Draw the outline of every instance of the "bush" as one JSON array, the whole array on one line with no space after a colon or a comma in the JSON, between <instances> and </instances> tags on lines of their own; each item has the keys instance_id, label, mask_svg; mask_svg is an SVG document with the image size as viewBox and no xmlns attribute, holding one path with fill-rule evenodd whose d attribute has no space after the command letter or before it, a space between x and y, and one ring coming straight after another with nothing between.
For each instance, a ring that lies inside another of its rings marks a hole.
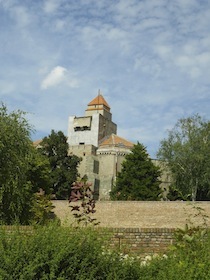
<instances>
[{"instance_id":1,"label":"bush","mask_svg":"<svg viewBox=\"0 0 210 280\"><path fill-rule=\"evenodd\" d=\"M95 229L81 229L65 228L54 225L49 226L38 228L29 233L18 230L9 233L4 230L0 230L0 249L1 253L0 272L0 279L21 279L25 280L42 279L76 279L80 280L103 279L139 279L139 266L135 266L126 261L122 262L118 254L113 252L109 254L104 253L103 242L98 240Z\"/></svg>"},{"instance_id":2,"label":"bush","mask_svg":"<svg viewBox=\"0 0 210 280\"><path fill-rule=\"evenodd\" d=\"M0 249L1 255L0 260L0 279L8 280L19 279L26 280L41 279L53 279L62 280L66 279L79 280L98 280L102 279L113 280L130 280L148 280L152 279L161 280L191 280L210 279L210 240L210 234L208 234L203 242L198 244L200 246L176 246L166 257L147 258L146 262L134 257L124 256L115 251L107 249L105 240L100 239L98 230L94 228L77 228L61 227L51 223L50 225L36 228L29 228L29 230L22 230L23 227L16 230L9 230L0 229Z\"/></svg>"},{"instance_id":3,"label":"bush","mask_svg":"<svg viewBox=\"0 0 210 280\"><path fill-rule=\"evenodd\" d=\"M172 250L167 256L167 258L158 258L153 260L147 265L143 269L142 274L146 276L143 279L169 280L167 279L174 280L191 280L189 279L198 280L205 280L210 279L210 270L208 269L210 266L210 233L206 237L204 242L197 243L197 246L185 246L181 247L180 245Z\"/></svg>"},{"instance_id":4,"label":"bush","mask_svg":"<svg viewBox=\"0 0 210 280\"><path fill-rule=\"evenodd\" d=\"M52 222L52 220L59 222L59 220L53 212L53 209L54 207L51 200L51 195L46 195L41 193L37 193L33 195L33 201L31 209L31 217L30 224L35 225L47 225L47 224Z\"/></svg>"}]
</instances>

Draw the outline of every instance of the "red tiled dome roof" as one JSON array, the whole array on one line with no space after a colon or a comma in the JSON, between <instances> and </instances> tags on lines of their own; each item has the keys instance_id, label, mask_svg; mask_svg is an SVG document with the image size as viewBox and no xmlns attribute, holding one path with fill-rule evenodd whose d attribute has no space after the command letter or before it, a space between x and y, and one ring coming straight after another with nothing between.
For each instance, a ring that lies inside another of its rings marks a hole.
<instances>
[{"instance_id":1,"label":"red tiled dome roof","mask_svg":"<svg viewBox=\"0 0 210 280\"><path fill-rule=\"evenodd\" d=\"M114 134L109 135L111 136L104 138L106 139L102 139L101 144L100 142L99 147L106 146L119 146L131 148L135 145L132 142L128 141L125 139L118 136Z\"/></svg>"}]
</instances>

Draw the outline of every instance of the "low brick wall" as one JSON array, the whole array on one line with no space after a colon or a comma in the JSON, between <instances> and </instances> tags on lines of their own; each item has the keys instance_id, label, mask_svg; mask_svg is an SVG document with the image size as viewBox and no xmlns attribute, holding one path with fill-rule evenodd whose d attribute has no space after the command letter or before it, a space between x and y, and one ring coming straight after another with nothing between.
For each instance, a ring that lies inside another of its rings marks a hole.
<instances>
[{"instance_id":1,"label":"low brick wall","mask_svg":"<svg viewBox=\"0 0 210 280\"><path fill-rule=\"evenodd\" d=\"M175 229L169 228L116 228L110 229L111 235L111 240L109 246L118 248L125 253L135 253L144 254L165 253L169 250L169 246L173 244L174 240L174 233Z\"/></svg>"},{"instance_id":2,"label":"low brick wall","mask_svg":"<svg viewBox=\"0 0 210 280\"><path fill-rule=\"evenodd\" d=\"M108 247L118 249L125 254L129 253L133 253L141 255L148 255L156 253L161 254L167 253L169 247L174 241L174 233L175 229L167 228L113 228L105 229L98 227L95 229L99 237L103 239L106 238ZM20 232L25 235L29 235L33 234L34 230L33 226L0 226L0 230L6 231L9 237L10 233L12 233L16 231Z\"/></svg>"}]
</instances>

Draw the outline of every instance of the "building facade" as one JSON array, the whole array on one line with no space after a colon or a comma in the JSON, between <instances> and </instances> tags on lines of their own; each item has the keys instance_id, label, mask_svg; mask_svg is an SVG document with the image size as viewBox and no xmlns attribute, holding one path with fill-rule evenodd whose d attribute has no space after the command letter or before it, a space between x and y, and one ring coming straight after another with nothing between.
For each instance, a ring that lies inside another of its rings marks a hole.
<instances>
[{"instance_id":1,"label":"building facade","mask_svg":"<svg viewBox=\"0 0 210 280\"><path fill-rule=\"evenodd\" d=\"M130 153L134 144L118 136L117 135L117 125L113 122L110 107L102 95L98 93L98 96L91 101L87 106L84 116L80 117L72 116L69 117L68 128L68 133L69 155L74 154L82 158L82 161L79 167L78 171L81 177L87 174L88 181L92 182L94 191L97 199L102 200L108 200L111 188L116 178L117 173L121 170L121 165L126 154Z\"/></svg>"},{"instance_id":2,"label":"building facade","mask_svg":"<svg viewBox=\"0 0 210 280\"><path fill-rule=\"evenodd\" d=\"M110 107L102 95L98 94L87 106L85 111L85 115L80 117L72 116L69 117L68 126L68 133L69 155L74 154L82 158L82 160L79 166L78 171L81 177L87 174L88 181L92 182L95 194L95 198L99 200L109 200L112 187L116 179L117 173L121 171L121 166L124 159L127 154L131 153L131 150L134 144L122 138L117 135L117 125L113 122ZM153 163L161 168L162 172L161 183L160 187L167 193L168 186L170 185L170 175L166 167L157 160L153 160Z\"/></svg>"}]
</instances>

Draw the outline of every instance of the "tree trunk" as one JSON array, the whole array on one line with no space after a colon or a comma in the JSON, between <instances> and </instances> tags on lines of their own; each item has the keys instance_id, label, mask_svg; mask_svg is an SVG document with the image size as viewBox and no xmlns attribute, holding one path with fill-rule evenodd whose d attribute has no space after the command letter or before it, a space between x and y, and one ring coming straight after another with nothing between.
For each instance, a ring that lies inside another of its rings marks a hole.
<instances>
[{"instance_id":1,"label":"tree trunk","mask_svg":"<svg viewBox=\"0 0 210 280\"><path fill-rule=\"evenodd\" d=\"M194 184L193 182L192 193L192 200L193 202L196 201L197 193L198 185L198 181L197 177Z\"/></svg>"}]
</instances>

